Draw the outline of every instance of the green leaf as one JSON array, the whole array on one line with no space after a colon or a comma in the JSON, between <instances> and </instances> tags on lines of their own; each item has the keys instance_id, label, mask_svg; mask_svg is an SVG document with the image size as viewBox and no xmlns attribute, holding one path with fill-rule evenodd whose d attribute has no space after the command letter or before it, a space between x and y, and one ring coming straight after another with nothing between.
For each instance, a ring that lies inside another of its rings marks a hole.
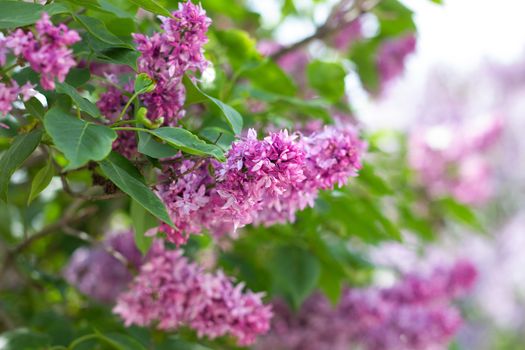
<instances>
[{"instance_id":1,"label":"green leaf","mask_svg":"<svg viewBox=\"0 0 525 350\"><path fill-rule=\"evenodd\" d=\"M9 149L5 152L0 160L0 199L7 201L8 189L9 182L12 175L34 151L39 144L42 136L42 129L37 129L27 134L21 134L16 137Z\"/></svg>"},{"instance_id":2,"label":"green leaf","mask_svg":"<svg viewBox=\"0 0 525 350\"><path fill-rule=\"evenodd\" d=\"M471 208L459 202L452 198L444 198L439 201L439 203L446 212L457 221L466 225L478 231L482 231L483 227L479 221L478 218Z\"/></svg>"},{"instance_id":3,"label":"green leaf","mask_svg":"<svg viewBox=\"0 0 525 350\"><path fill-rule=\"evenodd\" d=\"M114 349L123 350L147 350L141 343L127 335L122 334L118 333L108 333L104 334L97 331L95 332L100 340L109 345Z\"/></svg>"},{"instance_id":4,"label":"green leaf","mask_svg":"<svg viewBox=\"0 0 525 350\"><path fill-rule=\"evenodd\" d=\"M135 243L137 247L142 253L144 255L147 253L153 241L154 237L145 236L145 232L150 229L158 226L158 220L147 211L136 201L132 199L130 209L130 215L132 222L134 230L134 237Z\"/></svg>"},{"instance_id":5,"label":"green leaf","mask_svg":"<svg viewBox=\"0 0 525 350\"><path fill-rule=\"evenodd\" d=\"M38 195L41 192L48 186L52 179L55 173L55 170L51 159L49 159L44 167L39 170L32 181L30 194L28 200L29 205Z\"/></svg>"},{"instance_id":6,"label":"green leaf","mask_svg":"<svg viewBox=\"0 0 525 350\"><path fill-rule=\"evenodd\" d=\"M253 85L270 92L288 96L293 96L296 94L297 88L294 83L290 78L273 60L267 59L264 63L257 65L246 70L242 75L246 77L251 81Z\"/></svg>"},{"instance_id":7,"label":"green leaf","mask_svg":"<svg viewBox=\"0 0 525 350\"><path fill-rule=\"evenodd\" d=\"M45 12L52 16L56 14L69 12L68 11L67 7L61 4L56 3L44 6L37 4L18 1L0 1L0 29L5 29L21 27L33 24L40 19L43 12Z\"/></svg>"},{"instance_id":8,"label":"green leaf","mask_svg":"<svg viewBox=\"0 0 525 350\"><path fill-rule=\"evenodd\" d=\"M225 161L224 153L218 146L211 144L205 142L189 131L181 128L164 127L148 131L171 146L189 154L200 156L211 156L221 161Z\"/></svg>"},{"instance_id":9,"label":"green leaf","mask_svg":"<svg viewBox=\"0 0 525 350\"><path fill-rule=\"evenodd\" d=\"M134 90L136 94L142 94L153 91L155 89L156 83L145 73L141 73L139 74L138 74L135 80L134 86Z\"/></svg>"},{"instance_id":10,"label":"green leaf","mask_svg":"<svg viewBox=\"0 0 525 350\"><path fill-rule=\"evenodd\" d=\"M95 118L102 118L101 113L97 106L93 103L80 95L76 89L70 85L64 82L65 83L56 83L56 90L58 93L62 93L67 95L71 97L77 106L83 111Z\"/></svg>"},{"instance_id":11,"label":"green leaf","mask_svg":"<svg viewBox=\"0 0 525 350\"><path fill-rule=\"evenodd\" d=\"M413 17L413 12L401 2L397 0L383 0L374 11L379 21L380 28L379 29L379 35L382 39L396 37L408 32L412 32L416 31L416 26Z\"/></svg>"},{"instance_id":12,"label":"green leaf","mask_svg":"<svg viewBox=\"0 0 525 350\"><path fill-rule=\"evenodd\" d=\"M157 2L153 0L128 0L138 5L142 8L153 13L164 16L169 17L171 17L171 13Z\"/></svg>"},{"instance_id":13,"label":"green leaf","mask_svg":"<svg viewBox=\"0 0 525 350\"><path fill-rule=\"evenodd\" d=\"M118 187L136 201L149 212L159 219L173 227L173 224L162 201L155 195L145 183L140 173L129 161L118 153L112 152L107 158L100 163L102 172Z\"/></svg>"},{"instance_id":14,"label":"green leaf","mask_svg":"<svg viewBox=\"0 0 525 350\"><path fill-rule=\"evenodd\" d=\"M39 333L33 332L25 328L21 328L0 334L0 350L42 350L49 349L50 343L50 339L47 335Z\"/></svg>"},{"instance_id":15,"label":"green leaf","mask_svg":"<svg viewBox=\"0 0 525 350\"><path fill-rule=\"evenodd\" d=\"M215 143L224 150L228 150L230 146L235 140L235 136L228 130L218 127L213 127L209 126L211 127L206 127L200 130L199 136L200 136L209 142Z\"/></svg>"},{"instance_id":16,"label":"green leaf","mask_svg":"<svg viewBox=\"0 0 525 350\"><path fill-rule=\"evenodd\" d=\"M135 71L137 70L136 63L138 56L139 58L139 54L137 51L128 49L120 48L114 48L110 49L104 50L98 53L97 57L101 60L111 63L128 65L130 67Z\"/></svg>"},{"instance_id":17,"label":"green leaf","mask_svg":"<svg viewBox=\"0 0 525 350\"><path fill-rule=\"evenodd\" d=\"M333 102L337 102L344 96L345 90L345 83L344 81L346 74L341 64L337 63L315 60L310 62L307 68L307 77L310 85L323 97Z\"/></svg>"},{"instance_id":18,"label":"green leaf","mask_svg":"<svg viewBox=\"0 0 525 350\"><path fill-rule=\"evenodd\" d=\"M371 164L365 163L362 168L359 172L359 176L355 179L359 182L365 184L368 190L373 193L382 196L395 194L393 190L381 177L377 175L373 168Z\"/></svg>"},{"instance_id":19,"label":"green leaf","mask_svg":"<svg viewBox=\"0 0 525 350\"><path fill-rule=\"evenodd\" d=\"M158 142L153 136L148 133L144 132L138 132L138 136L139 140L138 145L138 151L143 154L156 159L166 158L174 156L179 153L179 150L167 144Z\"/></svg>"},{"instance_id":20,"label":"green leaf","mask_svg":"<svg viewBox=\"0 0 525 350\"><path fill-rule=\"evenodd\" d=\"M248 63L261 61L262 57L256 47L256 43L255 39L251 37L249 33L245 31L237 29L230 29L226 30L215 31L217 38L225 49L229 61L236 71L242 69L242 67Z\"/></svg>"},{"instance_id":21,"label":"green leaf","mask_svg":"<svg viewBox=\"0 0 525 350\"><path fill-rule=\"evenodd\" d=\"M319 280L321 271L318 259L309 252L294 246L281 246L277 248L272 257L268 262L273 279L274 287L278 293L282 293L290 299L294 307L298 308L302 303L314 290Z\"/></svg>"},{"instance_id":22,"label":"green leaf","mask_svg":"<svg viewBox=\"0 0 525 350\"><path fill-rule=\"evenodd\" d=\"M157 350L175 350L173 349L182 350L212 350L211 348L207 347L204 346L197 343L190 342L182 339L174 338L176 339L170 338L164 341L158 346Z\"/></svg>"},{"instance_id":23,"label":"green leaf","mask_svg":"<svg viewBox=\"0 0 525 350\"><path fill-rule=\"evenodd\" d=\"M66 78L65 82L75 88L80 86L88 82L91 77L91 75L89 69L85 68L74 68L69 71L69 72Z\"/></svg>"},{"instance_id":24,"label":"green leaf","mask_svg":"<svg viewBox=\"0 0 525 350\"><path fill-rule=\"evenodd\" d=\"M361 82L368 91L375 93L379 91L380 84L376 61L378 47L381 42L378 40L369 40L365 41L360 41L353 44L350 54L350 59L355 63L357 72Z\"/></svg>"},{"instance_id":25,"label":"green leaf","mask_svg":"<svg viewBox=\"0 0 525 350\"><path fill-rule=\"evenodd\" d=\"M111 150L113 141L117 138L117 134L111 129L107 127L82 120L71 116L59 108L53 108L47 112L44 121L44 126L47 132L51 137L56 147L65 155L69 162L65 169L68 170L74 169L84 165L90 160L99 161L107 157Z\"/></svg>"},{"instance_id":26,"label":"green leaf","mask_svg":"<svg viewBox=\"0 0 525 350\"><path fill-rule=\"evenodd\" d=\"M184 78L184 84L186 88L187 96L186 104L200 103L208 100L217 106L225 117L228 123L232 129L235 134L239 134L242 130L243 124L243 120L241 115L235 109L219 100L215 98L208 95L202 91L193 83L191 79L186 76Z\"/></svg>"},{"instance_id":27,"label":"green leaf","mask_svg":"<svg viewBox=\"0 0 525 350\"><path fill-rule=\"evenodd\" d=\"M24 105L27 111L32 116L40 120L43 120L45 112L45 109L41 102L40 102L37 98L33 97L27 101L24 102Z\"/></svg>"},{"instance_id":28,"label":"green leaf","mask_svg":"<svg viewBox=\"0 0 525 350\"><path fill-rule=\"evenodd\" d=\"M80 15L76 15L75 18L89 33L99 40L105 43L115 47L121 47L130 49L134 49L133 46L126 43L109 31L105 25L102 21L96 18L88 16Z\"/></svg>"}]
</instances>

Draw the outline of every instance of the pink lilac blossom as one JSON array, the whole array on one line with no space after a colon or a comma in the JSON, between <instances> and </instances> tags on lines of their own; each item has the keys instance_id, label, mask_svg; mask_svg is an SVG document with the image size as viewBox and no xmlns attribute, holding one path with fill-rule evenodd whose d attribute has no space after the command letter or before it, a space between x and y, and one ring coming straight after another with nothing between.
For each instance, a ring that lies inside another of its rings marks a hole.
<instances>
[{"instance_id":1,"label":"pink lilac blossom","mask_svg":"<svg viewBox=\"0 0 525 350\"><path fill-rule=\"evenodd\" d=\"M124 85L123 90L119 89L112 85L108 86L106 92L102 93L97 102L97 106L101 112L108 120L108 122L115 122L126 104L129 100L129 97L124 92L133 93L133 85L131 82ZM133 131L120 130L122 131L117 131L118 137L113 143L112 148L116 151L130 159L138 156L137 142L136 133ZM131 108L129 108L127 113L123 116L122 120L128 120L132 119ZM109 75L108 78L112 83L117 84L118 82L114 76Z\"/></svg>"},{"instance_id":2,"label":"pink lilac blossom","mask_svg":"<svg viewBox=\"0 0 525 350\"><path fill-rule=\"evenodd\" d=\"M81 40L79 34L75 31L69 29L66 25L62 24L55 26L52 23L48 14L43 12L41 19L35 24L36 36L31 32L25 32L20 28L7 36L3 45L12 51L14 55L21 55L29 64L34 71L41 74L41 78L40 82L43 88L47 90L51 90L55 88L54 80L56 79L60 82L64 81L69 70L77 64L73 58L72 50L68 47ZM4 60L4 56L0 55L0 59Z\"/></svg>"},{"instance_id":3,"label":"pink lilac blossom","mask_svg":"<svg viewBox=\"0 0 525 350\"><path fill-rule=\"evenodd\" d=\"M419 180L428 190L431 195L436 196L451 195L459 201L468 204L480 205L486 202L491 197L493 190L493 170L485 155L489 148L499 140L502 131L503 123L501 117L496 117L480 123L447 124L415 129L410 135L409 150L409 160L412 167L417 173Z\"/></svg>"},{"instance_id":4,"label":"pink lilac blossom","mask_svg":"<svg viewBox=\"0 0 525 350\"><path fill-rule=\"evenodd\" d=\"M234 143L226 155L227 161L223 163L208 161L197 164L193 161L187 160L174 164L164 170L161 184L157 186L157 193L166 205L176 228L161 224L160 230L165 233L170 241L178 245L184 244L191 234L198 234L207 229L216 237L229 233L234 233L237 228L250 224L269 225L279 222L293 221L297 211L313 205L319 190L328 189L346 184L349 178L356 175L361 166L361 158L366 145L359 140L356 129L349 127L328 127L307 137L282 131L271 133L262 140L258 139L254 130L250 130L246 136Z\"/></svg>"},{"instance_id":5,"label":"pink lilac blossom","mask_svg":"<svg viewBox=\"0 0 525 350\"><path fill-rule=\"evenodd\" d=\"M357 176L358 170L362 167L361 158L366 149L366 143L360 140L356 129L350 125L345 126L328 127L302 138L300 143L305 155L305 160L303 164L304 181L295 184L290 182L288 190L272 202L268 202L264 209L256 214L254 218L255 223L267 226L279 223L293 222L297 211L302 210L308 206L312 207L319 191L330 189L337 185L342 186L346 184L349 178Z\"/></svg>"},{"instance_id":6,"label":"pink lilac blossom","mask_svg":"<svg viewBox=\"0 0 525 350\"><path fill-rule=\"evenodd\" d=\"M354 42L362 38L362 25L361 20L357 19L345 26L334 35L331 41L332 46L341 52L346 52Z\"/></svg>"},{"instance_id":7,"label":"pink lilac blossom","mask_svg":"<svg viewBox=\"0 0 525 350\"><path fill-rule=\"evenodd\" d=\"M460 312L451 304L454 299L465 295L473 286L477 273L473 265L466 261L459 261L449 268L440 267L428 276L409 275L391 288L382 288L372 287L364 289L355 288L345 290L339 302L335 307L320 293L315 294L308 299L297 313L293 313L285 304L279 301L274 303L274 317L270 333L256 344L256 349L346 350L353 347L366 350L420 350L443 349L460 328L462 322Z\"/></svg>"},{"instance_id":8,"label":"pink lilac blossom","mask_svg":"<svg viewBox=\"0 0 525 350\"><path fill-rule=\"evenodd\" d=\"M21 96L22 101L26 101L36 94L35 93L34 86L28 83L20 87L16 82L17 81L12 81L10 86L4 83L0 82L0 116L5 116L11 111L13 107L13 103Z\"/></svg>"},{"instance_id":9,"label":"pink lilac blossom","mask_svg":"<svg viewBox=\"0 0 525 350\"><path fill-rule=\"evenodd\" d=\"M167 125L175 125L178 119L184 116L183 106L185 99L185 91L182 81L185 73L189 71L203 71L208 63L203 54L203 46L207 41L206 33L211 22L203 8L188 1L183 3L179 3L179 9L173 13L173 17L160 17L162 22L161 26L163 33L156 33L150 37L140 34L133 34L134 39L138 46L137 49L142 53L137 62L139 71L147 74L156 81L156 87L154 91L141 96L142 101L148 107L148 118L155 120L162 117Z\"/></svg>"},{"instance_id":10,"label":"pink lilac blossom","mask_svg":"<svg viewBox=\"0 0 525 350\"><path fill-rule=\"evenodd\" d=\"M158 252L143 265L138 276L134 279L128 291L121 294L113 311L121 317L127 326L134 324L141 326L155 325L159 330L175 330L183 326L194 329L199 337L207 337L211 339L227 335L235 337L240 347L253 344L257 335L266 333L269 329L272 315L271 307L264 305L261 299L262 295L248 291L243 292L243 284L234 285L231 279L219 271L215 273L208 273L196 264L188 261L180 250Z\"/></svg>"},{"instance_id":11,"label":"pink lilac blossom","mask_svg":"<svg viewBox=\"0 0 525 350\"><path fill-rule=\"evenodd\" d=\"M119 233L110 235L104 242L97 246L89 248L85 247L78 248L73 254L64 272L64 276L66 280L84 294L104 303L113 303L121 292L124 291L127 285L132 279L132 275L125 265L107 251L106 247L110 247L122 255L137 271L142 262L141 254L134 244L133 232L121 232Z\"/></svg>"},{"instance_id":12,"label":"pink lilac blossom","mask_svg":"<svg viewBox=\"0 0 525 350\"><path fill-rule=\"evenodd\" d=\"M379 76L381 90L385 88L389 83L403 73L407 57L415 51L416 47L416 38L414 34L409 34L399 38L388 40L382 43L379 49L376 60Z\"/></svg>"}]
</instances>

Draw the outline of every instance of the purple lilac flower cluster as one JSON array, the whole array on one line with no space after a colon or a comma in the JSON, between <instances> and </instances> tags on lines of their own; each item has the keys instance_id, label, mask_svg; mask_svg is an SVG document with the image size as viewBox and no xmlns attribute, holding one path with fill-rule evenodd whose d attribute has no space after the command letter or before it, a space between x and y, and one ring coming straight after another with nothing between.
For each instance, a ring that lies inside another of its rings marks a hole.
<instances>
[{"instance_id":1,"label":"purple lilac flower cluster","mask_svg":"<svg viewBox=\"0 0 525 350\"><path fill-rule=\"evenodd\" d=\"M104 303L113 303L119 294L124 291L129 282L132 280L132 276L127 267L108 252L108 247L121 254L132 266L138 270L142 262L141 254L135 245L132 232L121 232L109 236L104 242L97 246L91 248L83 247L77 249L73 254L64 272L64 277L70 284L75 286L82 293Z\"/></svg>"},{"instance_id":2,"label":"purple lilac flower cluster","mask_svg":"<svg viewBox=\"0 0 525 350\"><path fill-rule=\"evenodd\" d=\"M194 263L189 262L179 250L174 251L159 251L142 266L139 274L132 283L129 290L119 296L114 312L122 317L126 325L147 326L155 324L159 330L175 330L184 325L196 331L199 337L205 336L213 339L221 336L230 335L236 338L239 345L244 346L253 343L257 335L266 333L269 329L272 315L271 307L263 304L261 299L262 295L248 291L243 292L243 284L234 285L232 281L220 271L215 273L208 273Z\"/></svg>"},{"instance_id":3,"label":"purple lilac flower cluster","mask_svg":"<svg viewBox=\"0 0 525 350\"><path fill-rule=\"evenodd\" d=\"M274 302L274 316L271 332L257 343L256 349L344 350L355 347L366 350L420 350L443 349L458 330L462 322L460 312L450 304L453 299L462 296L473 287L477 274L475 267L467 261L460 261L448 268L439 267L426 277L413 274L405 276L398 284L390 288L348 289L344 291L340 301L335 308L322 294L315 294L305 302L298 313L294 313L281 301Z\"/></svg>"},{"instance_id":4,"label":"purple lilac flower cluster","mask_svg":"<svg viewBox=\"0 0 525 350\"><path fill-rule=\"evenodd\" d=\"M427 188L431 195L436 196L450 195L459 201L467 204L480 205L484 203L491 197L493 190L493 169L484 154L499 140L502 132L503 122L499 116L491 119L471 123L434 125L430 127L416 129L410 134L409 159L411 165L417 172L420 182Z\"/></svg>"},{"instance_id":5,"label":"purple lilac flower cluster","mask_svg":"<svg viewBox=\"0 0 525 350\"><path fill-rule=\"evenodd\" d=\"M106 74L106 78L112 83L105 92L101 94L97 102L97 106L101 112L108 120L108 122L115 122L126 104L129 100L129 96L123 92L132 93L133 91L133 85L131 82L124 85L122 89L117 88L118 80L114 74ZM116 151L128 158L133 158L138 156L137 142L136 133L133 131L122 130L118 131L118 138L113 143L112 148ZM123 116L122 120L128 120L132 119L131 109L128 109L127 113Z\"/></svg>"},{"instance_id":6,"label":"purple lilac flower cluster","mask_svg":"<svg viewBox=\"0 0 525 350\"><path fill-rule=\"evenodd\" d=\"M366 145L358 138L357 130L350 126L344 127L328 127L311 135L289 134L285 131L273 132L262 140L258 139L254 130L250 130L246 136L233 144L227 155L227 162L208 161L197 165L195 161L185 160L167 169L164 173L166 177L157 188L157 193L166 205L175 224L175 230L164 224L159 229L167 234L169 240L179 245L186 243L190 234L197 234L206 229L216 236L234 232L238 228L252 223L266 225L294 220L296 212L303 209L308 205L312 206L319 190L332 188L336 185L343 186L361 167L361 158Z\"/></svg>"},{"instance_id":7,"label":"purple lilac flower cluster","mask_svg":"<svg viewBox=\"0 0 525 350\"><path fill-rule=\"evenodd\" d=\"M403 73L407 57L415 51L416 47L416 38L414 34L410 34L397 38L389 40L382 43L377 54L376 62L379 75L380 85L381 89L383 89L393 80Z\"/></svg>"},{"instance_id":8,"label":"purple lilac flower cluster","mask_svg":"<svg viewBox=\"0 0 525 350\"><path fill-rule=\"evenodd\" d=\"M65 24L53 25L48 14L43 13L41 19L35 23L36 35L29 31L18 29L4 38L0 40L0 64L4 65L6 61L6 55L9 49L15 56L19 56L26 60L34 71L41 74L41 78L40 82L43 88L47 90L53 90L55 87L54 78L63 83L68 72L76 63L72 55L72 50L68 47L81 40L79 34L75 31L69 29Z\"/></svg>"},{"instance_id":9,"label":"purple lilac flower cluster","mask_svg":"<svg viewBox=\"0 0 525 350\"><path fill-rule=\"evenodd\" d=\"M183 107L185 100L185 91L182 80L186 71L203 71L208 63L203 54L203 46L207 41L206 33L211 22L203 8L188 1L179 3L179 9L173 13L173 17L161 17L163 32L155 34L149 37L142 34L132 34L141 54L138 60L138 70L154 79L157 87L151 92L141 96L142 101L148 109L148 116L152 121L163 117L167 125L174 125L184 114Z\"/></svg>"},{"instance_id":10,"label":"purple lilac flower cluster","mask_svg":"<svg viewBox=\"0 0 525 350\"><path fill-rule=\"evenodd\" d=\"M0 116L6 116L12 109L12 103L17 100L20 95L22 100L26 101L36 94L33 84L27 83L20 87L16 82L17 81L12 81L10 86L6 84L0 82Z\"/></svg>"},{"instance_id":11,"label":"purple lilac flower cluster","mask_svg":"<svg viewBox=\"0 0 525 350\"><path fill-rule=\"evenodd\" d=\"M10 53L27 61L33 70L41 74L41 84L44 89L51 90L55 88L54 79L63 82L70 69L76 64L72 56L72 50L68 47L81 39L75 30L70 30L63 24L54 26L45 12L36 24L36 36L32 32L19 29L5 36L0 32L0 66L4 66ZM12 104L21 95L23 102L35 95L34 86L29 83L20 86L13 80L10 84L0 83L0 115L6 116L12 109Z\"/></svg>"}]
</instances>

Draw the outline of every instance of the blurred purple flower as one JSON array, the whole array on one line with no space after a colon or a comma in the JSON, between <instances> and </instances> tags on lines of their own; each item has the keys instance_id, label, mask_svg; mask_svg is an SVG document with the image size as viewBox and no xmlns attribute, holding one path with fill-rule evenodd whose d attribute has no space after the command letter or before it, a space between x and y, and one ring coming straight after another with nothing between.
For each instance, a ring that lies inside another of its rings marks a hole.
<instances>
[{"instance_id":1,"label":"blurred purple flower","mask_svg":"<svg viewBox=\"0 0 525 350\"><path fill-rule=\"evenodd\" d=\"M104 303L113 303L117 297L126 287L132 279L132 275L126 266L120 261L109 253L105 247L110 247L119 253L134 267L138 269L142 262L142 257L140 252L136 247L134 242L133 233L128 231L110 235L106 240L99 245L94 247L82 247L77 249L73 254L64 272L65 279L82 293Z\"/></svg>"},{"instance_id":2,"label":"blurred purple flower","mask_svg":"<svg viewBox=\"0 0 525 350\"><path fill-rule=\"evenodd\" d=\"M415 51L416 47L416 38L414 34L409 34L404 36L397 38L384 41L379 48L376 60L379 75L380 89L383 90L388 84L390 82L402 74L404 70L407 57Z\"/></svg>"},{"instance_id":3,"label":"blurred purple flower","mask_svg":"<svg viewBox=\"0 0 525 350\"><path fill-rule=\"evenodd\" d=\"M409 275L391 288L346 289L335 308L322 294L315 294L308 299L297 313L292 312L285 304L279 301L274 303L274 316L271 332L256 344L256 349L346 350L354 347L367 350L424 350L444 348L458 330L462 322L460 314L451 304L453 299L464 295L473 286L477 272L473 265L466 261L460 261L448 268L440 267L428 276Z\"/></svg>"},{"instance_id":4,"label":"blurred purple flower","mask_svg":"<svg viewBox=\"0 0 525 350\"><path fill-rule=\"evenodd\" d=\"M129 290L120 295L114 312L122 317L127 326L134 324L141 326L153 325L162 330L175 330L183 326L194 329L199 337L207 336L211 339L226 335L234 336L241 347L254 342L257 335L266 333L269 329L272 315L271 307L263 304L261 299L262 295L247 291L243 292L243 284L234 285L231 279L219 271L213 274L205 272L196 264L190 262L182 255L182 251L160 251L143 265L140 272L131 285Z\"/></svg>"}]
</instances>

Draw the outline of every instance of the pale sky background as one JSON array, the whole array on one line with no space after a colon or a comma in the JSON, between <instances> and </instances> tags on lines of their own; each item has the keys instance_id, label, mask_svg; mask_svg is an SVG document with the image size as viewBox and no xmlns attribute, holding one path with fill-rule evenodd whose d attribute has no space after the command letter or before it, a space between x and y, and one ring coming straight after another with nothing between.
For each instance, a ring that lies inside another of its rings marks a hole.
<instances>
[{"instance_id":1,"label":"pale sky background","mask_svg":"<svg viewBox=\"0 0 525 350\"><path fill-rule=\"evenodd\" d=\"M370 101L364 93L360 91L357 79L349 77L347 87L352 103L360 118L371 128L389 127L403 128L408 125L415 112L416 107L414 102L427 79L427 74L438 67L448 67L462 75L472 73L483 61L490 60L496 62L511 62L525 53L525 0L445 0L445 5L437 5L428 0L401 0L415 12L415 19L419 32L417 53L409 59L405 75L390 88L388 98L380 103ZM277 33L278 42L287 44L298 40L313 33L315 28L312 23L291 18L283 23ZM275 25L279 19L279 0L250 0L252 7L262 13L265 25ZM329 6L319 6L315 12L317 25L322 24L329 11ZM295 0L298 7L311 7L311 0Z\"/></svg>"}]
</instances>

